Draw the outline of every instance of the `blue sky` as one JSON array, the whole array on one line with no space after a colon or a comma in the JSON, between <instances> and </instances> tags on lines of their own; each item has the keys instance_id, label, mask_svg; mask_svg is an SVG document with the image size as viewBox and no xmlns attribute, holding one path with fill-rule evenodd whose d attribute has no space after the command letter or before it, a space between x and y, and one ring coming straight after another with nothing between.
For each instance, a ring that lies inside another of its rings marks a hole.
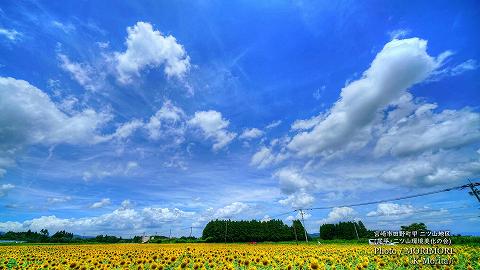
<instances>
[{"instance_id":1,"label":"blue sky","mask_svg":"<svg viewBox=\"0 0 480 270\"><path fill-rule=\"evenodd\" d=\"M48 228L52 231L63 229L86 235L105 233L127 236L143 233L168 233L171 228L175 235L188 235L190 226L201 227L214 218L251 219L281 218L288 223L296 214L276 215L300 208L334 206L391 198L461 185L480 175L479 50L480 7L476 1L439 1L432 5L430 1L343 1L291 2L269 1L145 1L141 3L109 1L4 1L0 6L0 231ZM371 229L397 229L408 222L422 221L432 228L479 234L478 202L463 190L406 200L361 207L339 207L329 210L307 211L306 225L310 232L317 232L321 223L360 219ZM201 229L194 229L194 235L201 235Z\"/></svg>"}]
</instances>

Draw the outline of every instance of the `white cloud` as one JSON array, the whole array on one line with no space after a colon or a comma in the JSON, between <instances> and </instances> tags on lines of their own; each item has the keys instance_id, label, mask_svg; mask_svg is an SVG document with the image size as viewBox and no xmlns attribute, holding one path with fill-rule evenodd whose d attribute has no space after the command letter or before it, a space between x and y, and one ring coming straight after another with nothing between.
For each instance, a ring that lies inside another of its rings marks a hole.
<instances>
[{"instance_id":1,"label":"white cloud","mask_svg":"<svg viewBox=\"0 0 480 270\"><path fill-rule=\"evenodd\" d=\"M317 123L311 131L298 133L287 146L291 151L295 152L300 156L312 157L322 155L328 155L333 151L344 149L349 150L358 149L364 146L370 138L371 125L378 116L378 112L383 109L390 103L399 98L405 90L428 77L432 71L439 66L437 60L427 54L427 41L415 38L400 40L395 39L386 44L382 50L377 55L369 68L360 79L350 83L342 89L340 98L329 111L323 120Z\"/></svg>"},{"instance_id":2,"label":"white cloud","mask_svg":"<svg viewBox=\"0 0 480 270\"><path fill-rule=\"evenodd\" d=\"M349 207L336 207L331 210L326 218L319 221L320 224L330 224L339 222L344 221L352 221L356 213L354 209Z\"/></svg>"},{"instance_id":3,"label":"white cloud","mask_svg":"<svg viewBox=\"0 0 480 270\"><path fill-rule=\"evenodd\" d=\"M64 23L57 21L53 20L55 21L52 21L52 25L57 28L68 34L69 33L75 30L76 28L73 24L69 23Z\"/></svg>"},{"instance_id":4,"label":"white cloud","mask_svg":"<svg viewBox=\"0 0 480 270\"><path fill-rule=\"evenodd\" d=\"M285 199L279 200L279 203L285 206L289 206L295 208L303 208L309 206L311 206L315 199L312 195L307 193L303 191L299 191L289 195Z\"/></svg>"},{"instance_id":5,"label":"white cloud","mask_svg":"<svg viewBox=\"0 0 480 270\"><path fill-rule=\"evenodd\" d=\"M442 69L436 71L432 73L431 78L430 76L429 81L438 81L446 77L458 76L468 71L476 70L480 65L478 63L475 59L469 59L455 66L448 66ZM444 58L451 56L449 55Z\"/></svg>"},{"instance_id":6,"label":"white cloud","mask_svg":"<svg viewBox=\"0 0 480 270\"><path fill-rule=\"evenodd\" d=\"M139 128L143 126L143 122L137 119L133 119L128 122L124 123L118 127L113 135L114 138L120 139L124 139L129 137Z\"/></svg>"},{"instance_id":7,"label":"white cloud","mask_svg":"<svg viewBox=\"0 0 480 270\"><path fill-rule=\"evenodd\" d=\"M259 168L264 168L274 164L276 164L288 158L289 156L282 144L285 143L277 139L271 142L270 147L265 146L261 146L261 147L252 157L250 163L251 166L255 166ZM278 147L282 149L277 153L274 152L274 147Z\"/></svg>"},{"instance_id":8,"label":"white cloud","mask_svg":"<svg viewBox=\"0 0 480 270\"><path fill-rule=\"evenodd\" d=\"M311 184L307 179L303 177L298 169L294 168L283 168L274 173L274 175L279 181L280 188L282 192L286 194L290 194L294 193L298 191L306 190Z\"/></svg>"},{"instance_id":9,"label":"white cloud","mask_svg":"<svg viewBox=\"0 0 480 270\"><path fill-rule=\"evenodd\" d=\"M410 215L414 213L415 212L415 208L411 205L404 205L388 202L386 203L381 203L377 205L377 207L376 211L372 211L366 214L370 217L373 216L391 216L406 215Z\"/></svg>"},{"instance_id":10,"label":"white cloud","mask_svg":"<svg viewBox=\"0 0 480 270\"><path fill-rule=\"evenodd\" d=\"M260 150L255 153L252 157L250 164L259 168L263 168L271 164L275 161L275 157L270 149L264 146L260 148Z\"/></svg>"},{"instance_id":11,"label":"white cloud","mask_svg":"<svg viewBox=\"0 0 480 270\"><path fill-rule=\"evenodd\" d=\"M47 198L47 202L50 204L52 204L63 203L71 200L71 197L69 196L66 196L62 197L51 197Z\"/></svg>"},{"instance_id":12,"label":"white cloud","mask_svg":"<svg viewBox=\"0 0 480 270\"><path fill-rule=\"evenodd\" d=\"M264 128L268 129L272 129L280 125L283 122L280 120L276 120L278 121L274 121L269 124Z\"/></svg>"},{"instance_id":13,"label":"white cloud","mask_svg":"<svg viewBox=\"0 0 480 270\"><path fill-rule=\"evenodd\" d=\"M249 205L241 202L233 202L231 204L217 210L214 214L214 218L231 218L235 215L237 215L244 212L245 211L250 208Z\"/></svg>"},{"instance_id":14,"label":"white cloud","mask_svg":"<svg viewBox=\"0 0 480 270\"><path fill-rule=\"evenodd\" d=\"M414 187L419 186L431 186L443 184L451 184L461 182L468 178L476 176L480 174L480 161L478 158L474 159L462 152L455 152L449 153L439 152L435 154L424 154L406 159L401 162L386 169L380 176L384 181L398 185Z\"/></svg>"},{"instance_id":15,"label":"white cloud","mask_svg":"<svg viewBox=\"0 0 480 270\"><path fill-rule=\"evenodd\" d=\"M92 109L88 109L68 115L62 112L51 100L49 96L37 88L25 81L7 77L0 77L0 151L5 158L12 159L17 152L24 146L36 144L51 145L64 143L69 144L93 144L99 142L101 136L98 131L111 119L111 115L106 112L97 112Z\"/></svg>"},{"instance_id":16,"label":"white cloud","mask_svg":"<svg viewBox=\"0 0 480 270\"><path fill-rule=\"evenodd\" d=\"M176 208L166 208L146 207L142 209L125 208L121 207L109 213L94 217L73 218L67 219L59 218L55 216L44 216L21 222L0 222L0 231L28 231L26 230L39 231L42 229L47 229L52 232L64 230L76 233L83 233L95 235L108 231L114 234L129 235L143 231L150 228L160 228L167 223L191 217L196 213L192 212L186 212Z\"/></svg>"},{"instance_id":17,"label":"white cloud","mask_svg":"<svg viewBox=\"0 0 480 270\"><path fill-rule=\"evenodd\" d=\"M290 132L296 133L291 140L272 140L272 146L263 146L252 156L251 165L263 168L294 157L296 164L305 162L302 171L309 175L317 174L322 176L321 183L330 182L330 178L341 177L349 181L368 181L367 186L384 185L376 180L391 184L406 186L431 186L459 182L462 178L475 177L479 172L479 159L475 152L480 141L480 114L473 109L467 108L456 110L438 110L436 104L427 103L424 99L415 99L407 89L420 82L427 82L443 73L453 74L477 68L477 63L472 60L459 65L454 73L451 67L439 70L453 53L447 50L434 58L427 54L427 41L416 38L402 40L393 39L377 54L370 67L361 78L347 84L342 90L339 99L330 110L305 120L297 120L292 124ZM352 155L352 161L341 171L332 161L345 157L346 152ZM370 159L377 164L365 169L365 159ZM362 166L358 166L358 158L362 158ZM318 185L319 179L310 177ZM294 201L295 197L290 195L289 201ZM347 187L340 187L332 190L341 190Z\"/></svg>"},{"instance_id":18,"label":"white cloud","mask_svg":"<svg viewBox=\"0 0 480 270\"><path fill-rule=\"evenodd\" d=\"M120 53L115 53L116 64L116 68L118 75L118 80L122 83L131 83L133 77L138 77L143 69L150 68L155 68L163 65L165 74L169 77L182 77L188 70L190 66L190 60L184 48L172 35L164 36L160 31L154 30L152 24L145 22L138 22L132 27L127 27L128 36L125 43L127 47L127 51Z\"/></svg>"},{"instance_id":19,"label":"white cloud","mask_svg":"<svg viewBox=\"0 0 480 270\"><path fill-rule=\"evenodd\" d=\"M15 186L11 184L1 184L0 187L0 198L6 196L8 192L14 188L15 188Z\"/></svg>"},{"instance_id":20,"label":"white cloud","mask_svg":"<svg viewBox=\"0 0 480 270\"><path fill-rule=\"evenodd\" d=\"M301 211L296 211L297 214L294 216L291 215L286 218L286 220L290 221L297 220L302 220L302 216ZM303 211L303 219L306 220L311 218L312 216L312 214L304 210Z\"/></svg>"},{"instance_id":21,"label":"white cloud","mask_svg":"<svg viewBox=\"0 0 480 270\"><path fill-rule=\"evenodd\" d=\"M8 29L0 28L0 35L5 37L6 38L11 41L15 41L18 40L21 35L22 34L18 32L14 29Z\"/></svg>"},{"instance_id":22,"label":"white cloud","mask_svg":"<svg viewBox=\"0 0 480 270\"><path fill-rule=\"evenodd\" d=\"M201 129L205 138L214 140L213 150L216 151L226 146L235 138L237 134L233 132L230 132L226 129L229 125L229 121L223 118L221 113L213 110L203 111L196 112L193 118L188 121L189 126L197 127Z\"/></svg>"},{"instance_id":23,"label":"white cloud","mask_svg":"<svg viewBox=\"0 0 480 270\"><path fill-rule=\"evenodd\" d=\"M121 209L127 209L132 208L133 205L131 201L127 199L127 200L122 201L121 205Z\"/></svg>"},{"instance_id":24,"label":"white cloud","mask_svg":"<svg viewBox=\"0 0 480 270\"><path fill-rule=\"evenodd\" d=\"M434 112L437 106L436 104L422 103L424 104L409 104L412 109L411 114L400 118L396 121L390 121L390 127L379 138L374 149L375 155L380 156L389 153L393 155L408 155L421 153L425 151L437 151L441 149L446 149L458 147L480 141L480 114L467 109L459 110L445 110L439 113ZM396 114L396 111L391 112Z\"/></svg>"},{"instance_id":25,"label":"white cloud","mask_svg":"<svg viewBox=\"0 0 480 270\"><path fill-rule=\"evenodd\" d=\"M325 119L324 115L320 115L312 117L312 118L304 120L297 120L291 125L291 129L295 131L298 130L309 130L316 126L322 121Z\"/></svg>"},{"instance_id":26,"label":"white cloud","mask_svg":"<svg viewBox=\"0 0 480 270\"><path fill-rule=\"evenodd\" d=\"M104 198L99 201L94 203L90 206L90 208L95 209L102 208L111 204L111 202L109 198Z\"/></svg>"},{"instance_id":27,"label":"white cloud","mask_svg":"<svg viewBox=\"0 0 480 270\"><path fill-rule=\"evenodd\" d=\"M128 174L130 171L135 169L139 167L139 166L138 162L132 161L131 161L127 162L127 163L125 171L125 174Z\"/></svg>"},{"instance_id":28,"label":"white cloud","mask_svg":"<svg viewBox=\"0 0 480 270\"><path fill-rule=\"evenodd\" d=\"M186 117L184 111L180 108L174 105L171 101L167 100L162 106L149 120L145 125L150 138L154 140L169 138L173 140L171 141L176 144L180 144L185 140L184 135L186 127L185 120L186 122Z\"/></svg>"},{"instance_id":29,"label":"white cloud","mask_svg":"<svg viewBox=\"0 0 480 270\"><path fill-rule=\"evenodd\" d=\"M324 84L322 87L317 89L313 92L313 96L316 100L320 100L323 95L324 91L325 91L326 87Z\"/></svg>"},{"instance_id":30,"label":"white cloud","mask_svg":"<svg viewBox=\"0 0 480 270\"><path fill-rule=\"evenodd\" d=\"M392 40L393 39L398 39L403 38L410 34L412 32L408 29L398 29L391 31L388 33Z\"/></svg>"},{"instance_id":31,"label":"white cloud","mask_svg":"<svg viewBox=\"0 0 480 270\"><path fill-rule=\"evenodd\" d=\"M273 219L268 215L265 215L261 220L261 222L267 222Z\"/></svg>"},{"instance_id":32,"label":"white cloud","mask_svg":"<svg viewBox=\"0 0 480 270\"><path fill-rule=\"evenodd\" d=\"M283 205L288 206L295 208L301 208L306 207L312 205L315 199L311 193L315 190L314 183L308 179L303 175L299 169L292 167L285 167L287 168L282 168L275 172L273 176L279 180L280 191L288 196L285 199L279 200L279 203Z\"/></svg>"},{"instance_id":33,"label":"white cloud","mask_svg":"<svg viewBox=\"0 0 480 270\"><path fill-rule=\"evenodd\" d=\"M458 65L453 67L450 72L451 75L454 76L459 75L467 71L469 71L477 69L479 66L478 62L477 61L473 59L470 59Z\"/></svg>"},{"instance_id":34,"label":"white cloud","mask_svg":"<svg viewBox=\"0 0 480 270\"><path fill-rule=\"evenodd\" d=\"M105 79L102 72L99 72L93 69L90 65L83 63L79 63L73 62L64 54L59 53L58 57L60 61L60 67L64 70L70 73L71 77L78 83L86 89L91 91L95 91L101 88L103 84L102 81Z\"/></svg>"},{"instance_id":35,"label":"white cloud","mask_svg":"<svg viewBox=\"0 0 480 270\"><path fill-rule=\"evenodd\" d=\"M120 176L124 176L131 175L135 169L139 167L139 164L135 161L129 161L126 163L115 164L111 164L105 165L95 164L87 170L83 172L82 179L85 181L89 181L93 179L102 179L107 177Z\"/></svg>"},{"instance_id":36,"label":"white cloud","mask_svg":"<svg viewBox=\"0 0 480 270\"><path fill-rule=\"evenodd\" d=\"M238 137L241 139L246 139L246 140L258 138L262 136L263 136L264 132L257 128L252 128L248 129L245 129L241 135Z\"/></svg>"},{"instance_id":37,"label":"white cloud","mask_svg":"<svg viewBox=\"0 0 480 270\"><path fill-rule=\"evenodd\" d=\"M61 101L58 105L59 109L60 109L64 112L68 113L69 114L74 114L76 110L75 109L79 101L76 97L72 96L68 96L61 100Z\"/></svg>"}]
</instances>

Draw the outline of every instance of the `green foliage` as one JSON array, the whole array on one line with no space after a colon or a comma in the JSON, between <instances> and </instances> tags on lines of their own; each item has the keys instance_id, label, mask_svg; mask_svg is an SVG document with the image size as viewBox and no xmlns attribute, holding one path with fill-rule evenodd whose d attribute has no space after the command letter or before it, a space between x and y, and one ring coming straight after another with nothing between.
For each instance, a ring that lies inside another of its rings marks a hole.
<instances>
[{"instance_id":1,"label":"green foliage","mask_svg":"<svg viewBox=\"0 0 480 270\"><path fill-rule=\"evenodd\" d=\"M407 226L401 226L401 230L406 231L428 231L427 226L423 223L413 223Z\"/></svg>"},{"instance_id":2,"label":"green foliage","mask_svg":"<svg viewBox=\"0 0 480 270\"><path fill-rule=\"evenodd\" d=\"M0 240L13 240L29 242L45 243L49 241L49 237L39 233L30 231L29 229L27 232L14 232L10 231L2 235L0 235Z\"/></svg>"},{"instance_id":3,"label":"green foliage","mask_svg":"<svg viewBox=\"0 0 480 270\"><path fill-rule=\"evenodd\" d=\"M67 243L72 241L74 237L73 238L73 233L69 233L65 231L59 231L50 237L49 242Z\"/></svg>"},{"instance_id":4,"label":"green foliage","mask_svg":"<svg viewBox=\"0 0 480 270\"><path fill-rule=\"evenodd\" d=\"M99 235L94 238L95 240L93 241L100 243L118 243L122 241L122 238L120 238L113 236L103 235Z\"/></svg>"},{"instance_id":5,"label":"green foliage","mask_svg":"<svg viewBox=\"0 0 480 270\"><path fill-rule=\"evenodd\" d=\"M291 227L285 224L281 220L259 221L255 220L245 221L217 220L209 222L203 230L202 238L207 242L259 242L270 241L274 242L283 241L291 241L295 240L295 229L299 240L304 236L304 229L301 223L297 220L293 222L293 226Z\"/></svg>"},{"instance_id":6,"label":"green foliage","mask_svg":"<svg viewBox=\"0 0 480 270\"><path fill-rule=\"evenodd\" d=\"M452 236L451 239L453 244L458 245L459 245L480 246L480 237L478 236L463 236L457 235L459 236Z\"/></svg>"},{"instance_id":7,"label":"green foliage","mask_svg":"<svg viewBox=\"0 0 480 270\"><path fill-rule=\"evenodd\" d=\"M320 238L324 240L340 239L349 240L357 239L357 232L359 238L366 238L371 237L373 233L372 231L368 231L362 222L358 221L359 222L340 222L336 224L325 224L321 225L320 230Z\"/></svg>"},{"instance_id":8,"label":"green foliage","mask_svg":"<svg viewBox=\"0 0 480 270\"><path fill-rule=\"evenodd\" d=\"M40 229L40 234L41 234L48 237L49 235L49 231L46 229L42 229L41 231Z\"/></svg>"},{"instance_id":9,"label":"green foliage","mask_svg":"<svg viewBox=\"0 0 480 270\"><path fill-rule=\"evenodd\" d=\"M320 228L320 238L324 240L330 240L334 239L336 235L335 230L335 225L333 224L322 224Z\"/></svg>"},{"instance_id":10,"label":"green foliage","mask_svg":"<svg viewBox=\"0 0 480 270\"><path fill-rule=\"evenodd\" d=\"M10 231L1 235L0 236L0 240L9 240L22 241L30 243L114 243L127 242L130 240L126 240L113 236L103 235L99 235L94 238L82 238L76 237L71 233L64 231L59 231L54 234L50 237L48 230L44 229L39 232L33 232L30 230L26 232L14 232Z\"/></svg>"}]
</instances>

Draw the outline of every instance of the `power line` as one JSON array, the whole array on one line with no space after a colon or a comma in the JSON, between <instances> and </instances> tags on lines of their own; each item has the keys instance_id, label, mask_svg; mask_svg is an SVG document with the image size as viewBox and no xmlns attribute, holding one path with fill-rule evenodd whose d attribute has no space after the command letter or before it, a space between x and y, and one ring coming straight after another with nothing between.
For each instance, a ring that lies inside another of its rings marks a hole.
<instances>
[{"instance_id":1,"label":"power line","mask_svg":"<svg viewBox=\"0 0 480 270\"><path fill-rule=\"evenodd\" d=\"M296 209L294 210L290 210L290 211L279 214L269 217L270 219L274 219L274 218L282 216L293 213L297 210Z\"/></svg>"},{"instance_id":2,"label":"power line","mask_svg":"<svg viewBox=\"0 0 480 270\"><path fill-rule=\"evenodd\" d=\"M430 195L457 190L479 186L480 186L480 183L476 182L476 183L467 184L459 186L443 189L429 192L411 195L394 198L375 201L352 204L333 206L319 207L307 208L303 208L303 210L323 210L344 207L352 207L376 204L395 201L408 199L413 198ZM298 211L302 209L296 209L293 211Z\"/></svg>"}]
</instances>

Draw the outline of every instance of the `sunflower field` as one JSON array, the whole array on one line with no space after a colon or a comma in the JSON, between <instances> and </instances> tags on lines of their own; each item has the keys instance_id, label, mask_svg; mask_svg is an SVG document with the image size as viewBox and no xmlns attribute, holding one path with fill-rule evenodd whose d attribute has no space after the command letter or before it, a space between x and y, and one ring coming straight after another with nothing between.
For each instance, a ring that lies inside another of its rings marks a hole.
<instances>
[{"instance_id":1,"label":"sunflower field","mask_svg":"<svg viewBox=\"0 0 480 270\"><path fill-rule=\"evenodd\" d=\"M286 244L205 244L113 244L69 245L34 245L0 246L0 269L155 269L330 269L480 269L480 247L460 246L453 246L454 253L447 255L433 255L407 254L408 246L397 246L389 247L390 254L376 254L374 246L351 244L302 245ZM425 263L426 256L430 258L429 263ZM435 257L442 259L436 262Z\"/></svg>"}]
</instances>

